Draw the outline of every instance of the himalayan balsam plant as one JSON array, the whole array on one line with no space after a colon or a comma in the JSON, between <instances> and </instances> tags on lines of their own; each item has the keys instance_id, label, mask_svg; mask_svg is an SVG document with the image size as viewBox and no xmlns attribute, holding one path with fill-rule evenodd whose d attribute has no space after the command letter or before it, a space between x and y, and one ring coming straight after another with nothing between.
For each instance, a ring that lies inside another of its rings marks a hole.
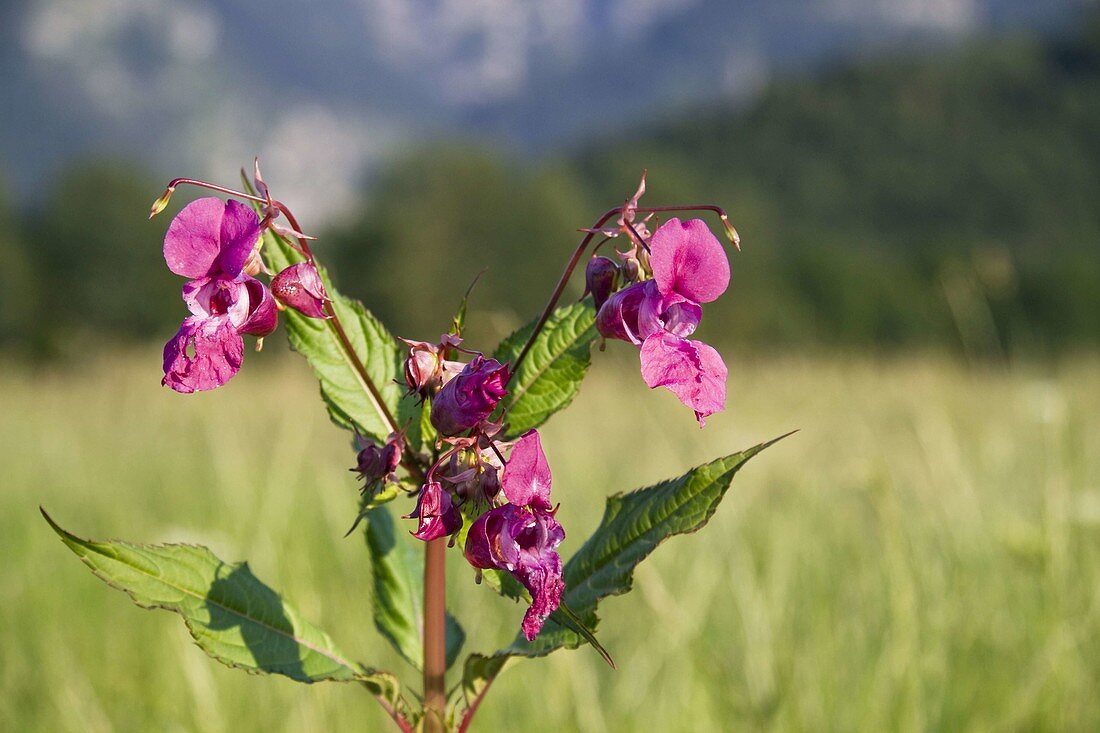
<instances>
[{"instance_id":1,"label":"himalayan balsam plant","mask_svg":"<svg viewBox=\"0 0 1100 733\"><path fill-rule=\"evenodd\" d=\"M45 516L66 545L101 579L129 594L138 606L177 612L202 650L231 667L286 676L299 682L354 681L375 697L401 731L466 731L492 682L513 660L589 644L613 667L612 657L595 638L600 599L631 590L634 567L671 535L694 532L708 522L740 466L771 443L729 455L647 488L610 496L598 529L563 562L568 530L558 521L549 456L537 428L572 402L590 365L592 344L613 338L637 347L644 385L669 389L694 415L700 425L725 406L727 369L717 350L693 337L705 304L722 296L730 280L727 252L702 219L656 218L659 214L716 214L732 246L739 238L722 208L706 205L642 207L645 178L633 196L586 228L540 316L486 354L463 341L466 300L438 340L395 339L363 305L336 292L291 210L271 195L257 167L239 190L191 179L174 179L153 206L151 217L164 210L178 185L199 186L228 196L200 198L181 209L167 228L162 251L169 270L185 279L181 292L186 315L163 351L163 385L180 393L214 390L232 379L243 366L245 335L261 341L284 319L291 346L311 364L331 420L353 433L354 468L363 488L350 533L363 524L373 572L373 610L376 629L422 676L422 690L409 690L394 674L361 664L338 648L328 634L307 622L243 563L228 564L200 545L149 545L81 539ZM445 609L445 571L447 548L454 548L471 568L471 580L526 606L513 643L497 652L468 655L452 688L444 681L464 642L462 626ZM558 306L567 282L586 254L585 293L579 302ZM392 502L404 512L399 523L385 504Z\"/></svg>"}]
</instances>

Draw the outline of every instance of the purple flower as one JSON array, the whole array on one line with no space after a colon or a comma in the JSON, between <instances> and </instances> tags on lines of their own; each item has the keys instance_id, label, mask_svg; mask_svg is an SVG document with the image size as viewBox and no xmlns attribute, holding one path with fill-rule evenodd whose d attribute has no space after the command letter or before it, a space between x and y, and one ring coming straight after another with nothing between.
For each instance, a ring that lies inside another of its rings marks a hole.
<instances>
[{"instance_id":1,"label":"purple flower","mask_svg":"<svg viewBox=\"0 0 1100 733\"><path fill-rule=\"evenodd\" d=\"M530 642L537 636L546 618L558 608L564 588L561 558L555 550L565 537L564 528L555 520L550 501L551 473L537 431L531 430L518 440L505 467L502 484L509 503L486 512L472 524L465 547L466 559L475 567L483 569L495 568L508 571L529 591L532 600L521 625L525 636Z\"/></svg>"},{"instance_id":2,"label":"purple flower","mask_svg":"<svg viewBox=\"0 0 1100 733\"><path fill-rule=\"evenodd\" d=\"M439 482L430 481L421 487L416 507L413 512L405 517L418 519L418 527L412 536L424 541L429 541L453 534L462 527L462 517L457 507L454 506L449 492L445 491Z\"/></svg>"},{"instance_id":3,"label":"purple flower","mask_svg":"<svg viewBox=\"0 0 1100 733\"><path fill-rule=\"evenodd\" d=\"M276 300L285 306L293 308L309 318L326 319L330 317L325 310L325 304L328 300L323 283L315 266L309 262L301 262L284 269L271 280L271 291Z\"/></svg>"},{"instance_id":4,"label":"purple flower","mask_svg":"<svg viewBox=\"0 0 1100 733\"><path fill-rule=\"evenodd\" d=\"M502 365L496 360L477 355L462 370L459 374L444 384L432 403L430 417L432 423L442 435L454 436L473 428L488 417L507 393L506 387L509 377L508 365Z\"/></svg>"},{"instance_id":5,"label":"purple flower","mask_svg":"<svg viewBox=\"0 0 1100 733\"><path fill-rule=\"evenodd\" d=\"M243 355L243 334L262 336L269 334L277 326L277 309L269 291L261 282L242 272L260 239L261 229L259 219L252 209L240 203L211 197L196 200L181 210L169 226L164 243L164 259L172 272L191 279L184 285L182 298L193 315L184 320L178 332L166 345L164 351L164 384L181 393L209 390L225 384L239 369Z\"/></svg>"},{"instance_id":6,"label":"purple flower","mask_svg":"<svg viewBox=\"0 0 1100 733\"><path fill-rule=\"evenodd\" d=\"M633 284L609 297L597 314L596 325L602 336L628 341L640 347L642 377L650 388L666 387L694 411L702 426L706 417L724 409L727 369L718 352L702 342L688 339L699 323L702 313L700 304L714 301L728 286L730 273L727 257L721 245L702 221L697 219L683 222L674 217L658 228L651 238L649 260L654 279Z\"/></svg>"}]
</instances>

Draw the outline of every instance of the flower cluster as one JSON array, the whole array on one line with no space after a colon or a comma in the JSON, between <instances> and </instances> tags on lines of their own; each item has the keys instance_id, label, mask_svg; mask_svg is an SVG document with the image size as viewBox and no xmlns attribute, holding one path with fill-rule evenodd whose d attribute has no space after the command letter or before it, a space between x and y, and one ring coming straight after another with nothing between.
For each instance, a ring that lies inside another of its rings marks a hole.
<instances>
[{"instance_id":1,"label":"flower cluster","mask_svg":"<svg viewBox=\"0 0 1100 733\"><path fill-rule=\"evenodd\" d=\"M495 569L511 573L531 594L531 603L521 626L527 639L534 639L548 616L559 606L563 587L561 558L555 550L565 536L549 501L551 473L536 430L529 431L510 446L494 439L502 424L490 419L506 392L510 376L509 367L475 352L466 365L447 359L450 350L460 350L457 337L449 334L438 344L406 340L410 348L404 368L409 391L431 400L430 419L443 441L451 446L429 470L417 496L416 508L407 517L418 521L412 536L427 541L458 535L467 518L471 518L464 550L467 560L478 570ZM501 453L511 447L511 455L506 461Z\"/></svg>"},{"instance_id":2,"label":"flower cluster","mask_svg":"<svg viewBox=\"0 0 1100 733\"><path fill-rule=\"evenodd\" d=\"M356 471L371 502L388 500L403 486L397 472L405 470L419 482L414 509L405 517L417 522L411 536L426 542L464 538L463 555L475 569L509 572L531 595L522 624L523 635L532 641L561 603L564 586L562 562L557 550L565 535L550 499L551 473L538 432L531 429L513 442L498 439L507 420L501 407L513 376L561 293L560 285L515 364L503 363L466 348L457 332L443 335L438 342L409 341L404 370L407 396L417 396L438 437L429 456L407 444L405 429L383 405L381 411L392 432L382 444L357 435ZM307 318L330 319L336 335L344 333L308 244L290 210L272 198L256 166L252 194L190 179L176 179L153 205L153 216L166 207L175 186L185 183L202 186L254 204L204 197L185 206L170 224L163 245L168 269L187 279L182 297L190 312L164 350L164 385L185 393L214 389L226 383L241 367L245 334L262 339L276 328L279 311L290 308ZM606 339L620 339L639 347L642 376L649 388L666 387L693 410L699 423L724 408L727 370L721 356L710 346L691 338L702 317L702 304L716 300L729 286L730 269L724 249L702 220L670 219L653 230L655 212L670 209L639 206L645 187L645 173L634 195L601 219L597 228L617 214L613 227L589 229L579 253L596 234L628 243L612 257L593 254L585 271L585 294L594 297L597 330ZM261 256L265 230L285 239L304 259L273 275ZM738 237L720 208L694 207L717 211L734 245ZM344 337L340 344L353 365L359 359ZM269 285L257 278L260 273L271 277ZM371 382L360 363L360 376Z\"/></svg>"},{"instance_id":3,"label":"flower cluster","mask_svg":"<svg viewBox=\"0 0 1100 733\"><path fill-rule=\"evenodd\" d=\"M465 546L465 555L470 564L479 569L497 569L509 572L529 591L532 601L523 619L522 630L529 641L536 637L546 618L558 608L564 588L561 559L556 549L565 537L564 529L557 521L550 501L551 473L537 431L531 430L517 441L503 472L502 487L506 502L484 513L472 523Z\"/></svg>"},{"instance_id":4,"label":"flower cluster","mask_svg":"<svg viewBox=\"0 0 1100 733\"><path fill-rule=\"evenodd\" d=\"M277 310L286 305L312 318L327 318L323 308L327 298L315 265L308 261L293 265L274 277L270 289L254 276L266 270L260 257L263 231L271 217L261 220L252 208L237 201L209 197L195 200L180 211L168 228L163 247L165 261L172 272L190 279L183 287L183 299L191 313L163 349L163 384L178 392L189 393L219 388L237 373L243 360L243 334L264 338L277 327Z\"/></svg>"}]
</instances>

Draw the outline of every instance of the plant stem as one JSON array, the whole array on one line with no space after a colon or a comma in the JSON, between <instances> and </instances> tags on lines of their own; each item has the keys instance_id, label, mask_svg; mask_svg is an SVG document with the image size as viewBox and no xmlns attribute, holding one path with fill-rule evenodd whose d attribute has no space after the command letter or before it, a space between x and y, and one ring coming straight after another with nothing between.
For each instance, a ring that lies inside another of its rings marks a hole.
<instances>
[{"instance_id":1,"label":"plant stem","mask_svg":"<svg viewBox=\"0 0 1100 733\"><path fill-rule=\"evenodd\" d=\"M446 537L427 542L425 550L423 644L424 723L424 733L443 733L446 702L445 677L446 665L445 616L445 588Z\"/></svg>"}]
</instances>

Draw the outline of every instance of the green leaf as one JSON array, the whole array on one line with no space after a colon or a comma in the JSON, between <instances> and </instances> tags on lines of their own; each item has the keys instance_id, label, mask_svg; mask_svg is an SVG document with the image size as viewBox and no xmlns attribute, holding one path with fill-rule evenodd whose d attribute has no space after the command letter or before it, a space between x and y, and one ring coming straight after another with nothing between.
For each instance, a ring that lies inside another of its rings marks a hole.
<instances>
[{"instance_id":1,"label":"green leaf","mask_svg":"<svg viewBox=\"0 0 1100 733\"><path fill-rule=\"evenodd\" d=\"M309 318L291 309L282 312L291 346L308 360L320 382L321 394L335 423L349 429L353 429L380 442L392 431L384 416L387 410L398 422L397 428L409 424L409 442L415 450L419 448L420 409L413 400L402 396L403 390L397 381L402 373L403 356L396 340L360 302L343 296L333 287L325 268L317 267L348 341L362 363L374 390L367 383L349 358L333 321ZM281 236L265 231L264 257L269 268L276 273L304 259Z\"/></svg>"},{"instance_id":2,"label":"green leaf","mask_svg":"<svg viewBox=\"0 0 1100 733\"><path fill-rule=\"evenodd\" d=\"M393 516L387 508L381 507L367 513L366 540L373 562L373 613L376 628L409 663L420 670L423 656L422 637L423 613L422 594L424 570L423 551L406 538L398 537ZM457 658L465 639L465 633L455 618L448 613L446 619L446 665L450 667Z\"/></svg>"},{"instance_id":3,"label":"green leaf","mask_svg":"<svg viewBox=\"0 0 1100 733\"><path fill-rule=\"evenodd\" d=\"M227 564L203 546L182 544L142 545L119 541L97 541L82 539L61 528L43 509L42 514L62 540L101 580L127 593L138 606L148 609L164 609L180 614L198 646L221 663L253 673L281 674L300 682L355 681L365 684L373 693L393 703L398 699L398 682L391 674L362 667L336 648L329 635L303 620L276 592L253 575L247 563Z\"/></svg>"},{"instance_id":4,"label":"green leaf","mask_svg":"<svg viewBox=\"0 0 1100 733\"><path fill-rule=\"evenodd\" d=\"M600 600L608 596L628 593L632 587L634 568L662 542L672 536L695 532L708 522L727 491L736 472L752 457L788 435L695 468L680 477L626 494L617 494L608 498L604 516L598 528L566 565L563 572L566 587L563 600L588 630L594 630L600 620L596 612ZM516 656L542 656L560 648L577 648L584 640L582 635L552 615L535 641L529 642L520 634L509 647L491 656L471 655L465 664L463 686L468 698L483 689L502 668L501 661Z\"/></svg>"},{"instance_id":5,"label":"green leaf","mask_svg":"<svg viewBox=\"0 0 1100 733\"><path fill-rule=\"evenodd\" d=\"M505 439L515 437L542 424L552 415L572 402L591 363L591 345L597 335L595 327L595 311L590 298L580 302L557 308L551 315L510 382L508 395L503 402L508 411ZM514 364L533 330L534 321L504 339L493 355L497 360Z\"/></svg>"}]
</instances>

